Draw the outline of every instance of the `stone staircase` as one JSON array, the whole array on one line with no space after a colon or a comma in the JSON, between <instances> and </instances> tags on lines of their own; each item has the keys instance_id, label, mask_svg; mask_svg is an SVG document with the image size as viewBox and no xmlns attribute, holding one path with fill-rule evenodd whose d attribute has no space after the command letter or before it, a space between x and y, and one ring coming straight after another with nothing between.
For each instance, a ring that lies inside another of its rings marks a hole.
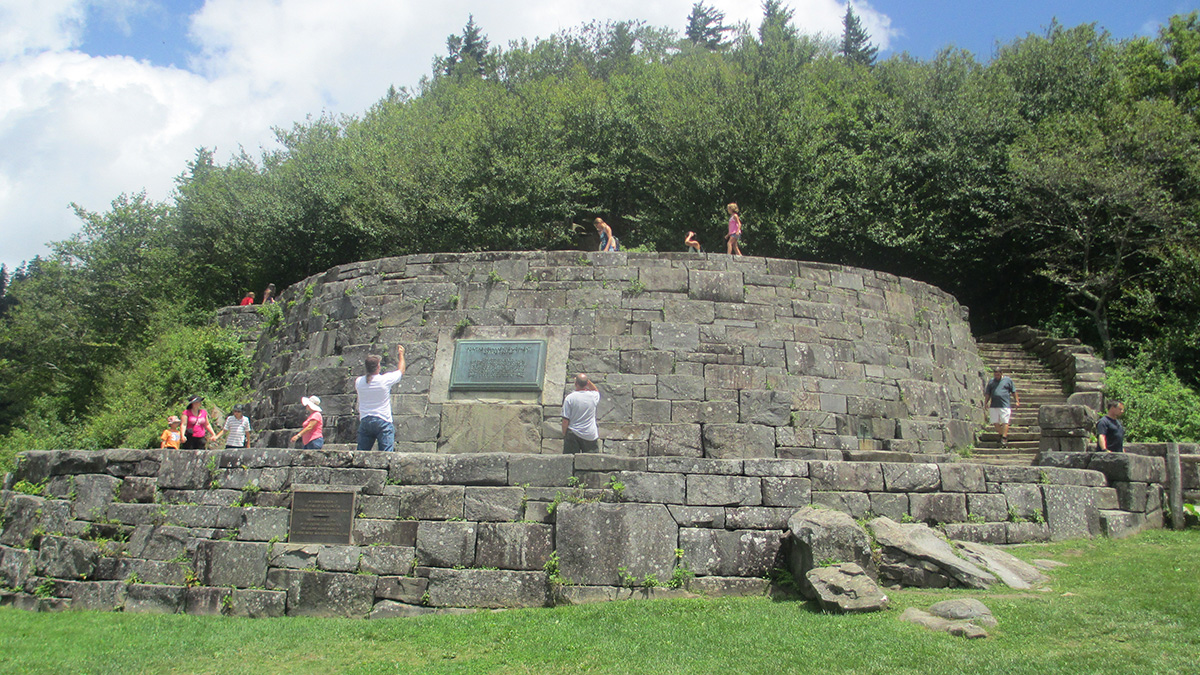
<instances>
[{"instance_id":1,"label":"stone staircase","mask_svg":"<svg viewBox=\"0 0 1200 675\"><path fill-rule=\"evenodd\" d=\"M1067 401L1061 378L1041 362L1036 355L1029 353L1018 344L979 342L978 349L989 378L997 365L1014 381L1021 405L1013 410L1010 426L1008 448L1001 447L999 437L990 424L978 434L972 461L997 464L1031 465L1038 451L1040 435L1038 416L1041 405L1064 405ZM978 400L982 401L982 385Z\"/></svg>"}]
</instances>

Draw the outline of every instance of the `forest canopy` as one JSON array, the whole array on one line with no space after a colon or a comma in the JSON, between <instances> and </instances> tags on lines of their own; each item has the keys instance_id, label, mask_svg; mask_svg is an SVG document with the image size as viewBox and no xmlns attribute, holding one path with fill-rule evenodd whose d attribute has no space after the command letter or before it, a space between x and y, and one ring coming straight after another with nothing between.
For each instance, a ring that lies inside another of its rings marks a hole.
<instances>
[{"instance_id":1,"label":"forest canopy","mask_svg":"<svg viewBox=\"0 0 1200 675\"><path fill-rule=\"evenodd\" d=\"M361 115L311 117L277 132L278 148L221 158L201 147L179 176L173 196L159 203L139 194L118 196L105 213L76 209L83 225L76 235L0 279L0 436L34 445L102 441L78 435L131 389L114 374L178 344L207 344L218 338L174 335L180 327L203 326L212 311L272 282L281 287L340 263L420 252L570 248L582 246L578 225L602 216L625 245L679 251L689 229L712 251L722 241L724 204L740 203L746 253L864 266L937 284L968 304L977 333L1024 322L1094 344L1107 359L1142 357L1194 387L1200 380L1200 25L1197 13L1172 17L1155 36L1119 41L1095 25L1057 25L1001 45L987 63L952 47L925 61L902 53L880 61L852 10L840 39L806 35L794 29L790 7L768 0L759 27L725 25L723 14L699 2L676 30L636 22L592 23L541 39L494 47L472 17L414 91L393 88ZM236 389L241 383L205 375L206 386ZM107 421L106 444L123 440Z\"/></svg>"}]
</instances>

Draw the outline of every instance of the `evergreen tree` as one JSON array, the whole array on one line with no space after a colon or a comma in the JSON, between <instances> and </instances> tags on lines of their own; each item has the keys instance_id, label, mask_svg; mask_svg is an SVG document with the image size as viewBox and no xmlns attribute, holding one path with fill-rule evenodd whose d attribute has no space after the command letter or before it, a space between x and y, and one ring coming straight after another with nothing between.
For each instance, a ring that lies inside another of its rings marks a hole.
<instances>
[{"instance_id":1,"label":"evergreen tree","mask_svg":"<svg viewBox=\"0 0 1200 675\"><path fill-rule=\"evenodd\" d=\"M724 24L725 14L713 7L708 6L701 2L695 2L687 19L688 25L685 31L685 37L691 44L711 50L718 50L726 46L725 34L733 29Z\"/></svg>"},{"instance_id":2,"label":"evergreen tree","mask_svg":"<svg viewBox=\"0 0 1200 675\"><path fill-rule=\"evenodd\" d=\"M784 4L782 0L763 0L763 19L759 27L760 42L764 44L780 38L787 39L794 39L797 35L795 28L790 24L793 17L793 9L789 6Z\"/></svg>"},{"instance_id":3,"label":"evergreen tree","mask_svg":"<svg viewBox=\"0 0 1200 675\"><path fill-rule=\"evenodd\" d=\"M869 36L858 17L853 11L851 3L847 3L846 13L843 19L843 34L840 52L850 61L869 66L874 64L879 49L869 41Z\"/></svg>"},{"instance_id":4,"label":"evergreen tree","mask_svg":"<svg viewBox=\"0 0 1200 675\"><path fill-rule=\"evenodd\" d=\"M452 34L447 38L447 57L435 59L435 71L439 71L446 76L451 76L457 72L474 74L481 77L485 75L490 45L489 41L480 28L473 20L473 15L469 15L468 23L464 27L462 35Z\"/></svg>"}]
</instances>

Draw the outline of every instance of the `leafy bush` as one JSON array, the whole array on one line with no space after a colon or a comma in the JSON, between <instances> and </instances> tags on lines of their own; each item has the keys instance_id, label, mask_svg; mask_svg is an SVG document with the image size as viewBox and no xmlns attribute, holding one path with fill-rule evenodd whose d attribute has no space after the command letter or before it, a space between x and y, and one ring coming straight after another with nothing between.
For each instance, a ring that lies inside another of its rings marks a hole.
<instances>
[{"instance_id":1,"label":"leafy bush","mask_svg":"<svg viewBox=\"0 0 1200 675\"><path fill-rule=\"evenodd\" d=\"M1143 353L1134 359L1109 364L1106 370L1106 391L1109 398L1123 401L1126 408L1124 420L1129 440L1136 442L1195 442L1200 440L1200 393L1184 384L1169 367L1153 361Z\"/></svg>"}]
</instances>

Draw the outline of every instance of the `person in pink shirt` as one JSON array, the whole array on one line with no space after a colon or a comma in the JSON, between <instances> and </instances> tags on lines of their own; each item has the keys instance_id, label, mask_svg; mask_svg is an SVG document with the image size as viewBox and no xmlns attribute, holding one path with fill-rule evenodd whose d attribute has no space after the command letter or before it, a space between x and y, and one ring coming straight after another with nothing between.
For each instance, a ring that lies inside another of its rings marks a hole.
<instances>
[{"instance_id":1,"label":"person in pink shirt","mask_svg":"<svg viewBox=\"0 0 1200 675\"><path fill-rule=\"evenodd\" d=\"M322 410L319 396L302 397L301 403L310 413L305 420L299 433L291 437L291 441L301 440L303 449L321 449L323 445L323 421Z\"/></svg>"},{"instance_id":2,"label":"person in pink shirt","mask_svg":"<svg viewBox=\"0 0 1200 675\"><path fill-rule=\"evenodd\" d=\"M208 417L208 412L201 406L204 400L202 396L197 395L189 398L187 406L181 416L185 433L185 439L181 449L206 449L208 439L213 438L215 434Z\"/></svg>"},{"instance_id":3,"label":"person in pink shirt","mask_svg":"<svg viewBox=\"0 0 1200 675\"><path fill-rule=\"evenodd\" d=\"M742 225L739 215L739 209L737 203L729 203L726 208L730 218L728 223L727 246L727 254L742 256L739 244L740 236L742 232Z\"/></svg>"}]
</instances>

